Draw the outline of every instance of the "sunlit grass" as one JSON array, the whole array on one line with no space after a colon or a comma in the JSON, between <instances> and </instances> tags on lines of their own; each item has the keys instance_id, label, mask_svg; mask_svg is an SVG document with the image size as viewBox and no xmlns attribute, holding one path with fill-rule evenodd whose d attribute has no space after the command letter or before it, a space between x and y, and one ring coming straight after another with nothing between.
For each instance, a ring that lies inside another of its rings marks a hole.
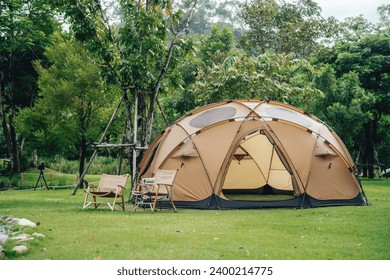
<instances>
[{"instance_id":1,"label":"sunlit grass","mask_svg":"<svg viewBox=\"0 0 390 280\"><path fill-rule=\"evenodd\" d=\"M12 255L10 259L54 259L58 260L75 259L202 259L390 259L390 180L366 180L363 184L371 206L352 207L346 206L303 209L208 210L179 209L177 213L165 209L156 213L140 210L133 212L131 204L127 204L126 212L118 211L113 212L106 208L81 210L84 194L82 190L72 197L70 189L52 190L13 190L0 192L0 216L7 215L26 218L41 224L37 229L48 237L33 244L30 253L20 257ZM126 189L126 198L130 192Z\"/></svg>"}]
</instances>

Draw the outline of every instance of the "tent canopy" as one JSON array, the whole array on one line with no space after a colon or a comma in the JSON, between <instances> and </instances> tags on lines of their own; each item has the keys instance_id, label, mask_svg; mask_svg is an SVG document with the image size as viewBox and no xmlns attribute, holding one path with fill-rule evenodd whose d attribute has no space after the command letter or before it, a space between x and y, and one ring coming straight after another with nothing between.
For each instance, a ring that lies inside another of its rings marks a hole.
<instances>
[{"instance_id":1,"label":"tent canopy","mask_svg":"<svg viewBox=\"0 0 390 280\"><path fill-rule=\"evenodd\" d=\"M295 107L274 101L248 100L235 100L208 105L188 113L157 137L145 154L139 167L139 179L153 176L158 169L179 169L174 186L174 201L177 206L203 208L250 208L273 207L309 207L329 205L363 205L367 204L362 188L354 172L356 167L347 149L336 133L320 120ZM291 199L283 200L244 199L236 200L229 199L231 194L280 194L289 194Z\"/></svg>"}]
</instances>

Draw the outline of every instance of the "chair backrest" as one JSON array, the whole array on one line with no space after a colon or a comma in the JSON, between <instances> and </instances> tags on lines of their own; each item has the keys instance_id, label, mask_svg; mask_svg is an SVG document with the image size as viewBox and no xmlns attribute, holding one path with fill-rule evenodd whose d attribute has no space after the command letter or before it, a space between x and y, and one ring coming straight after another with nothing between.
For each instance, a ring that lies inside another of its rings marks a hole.
<instances>
[{"instance_id":1,"label":"chair backrest","mask_svg":"<svg viewBox=\"0 0 390 280\"><path fill-rule=\"evenodd\" d=\"M158 169L154 177L156 181L157 184L161 184L168 185L172 186L174 182L178 170L162 170Z\"/></svg>"},{"instance_id":2,"label":"chair backrest","mask_svg":"<svg viewBox=\"0 0 390 280\"><path fill-rule=\"evenodd\" d=\"M102 174L100 179L99 186L99 191L107 191L107 192L111 191L116 193L117 191L117 186L119 185L125 187L129 176L129 174L120 175L116 175Z\"/></svg>"}]
</instances>

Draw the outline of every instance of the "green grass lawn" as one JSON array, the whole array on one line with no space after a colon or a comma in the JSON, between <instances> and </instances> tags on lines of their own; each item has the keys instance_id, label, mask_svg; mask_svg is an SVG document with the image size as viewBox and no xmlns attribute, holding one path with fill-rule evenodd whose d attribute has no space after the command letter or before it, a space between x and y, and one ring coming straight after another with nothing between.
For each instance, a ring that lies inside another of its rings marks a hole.
<instances>
[{"instance_id":1,"label":"green grass lawn","mask_svg":"<svg viewBox=\"0 0 390 280\"><path fill-rule=\"evenodd\" d=\"M44 181L40 176L40 170L33 168L21 174L15 174L9 178L7 177L0 177L0 182L4 182L3 185L11 184L8 188L18 189L16 190L31 189L35 188L38 189L45 188ZM76 184L79 178L74 174L67 174L63 173L47 168L43 172L44 178L49 188L59 189L64 188L73 188ZM91 183L99 181L100 175L87 175L84 179Z\"/></svg>"},{"instance_id":2,"label":"green grass lawn","mask_svg":"<svg viewBox=\"0 0 390 280\"><path fill-rule=\"evenodd\" d=\"M31 249L28 254L21 256L10 255L9 259L23 259L44 260L48 259L65 260L102 259L108 260L161 259L182 259L186 260L201 259L211 260L218 259L296 259L300 260L313 259L325 260L330 259L390 259L390 180L378 180L362 181L371 206L367 207L329 207L309 209L212 210L179 209L177 213L165 210L154 213L141 210L132 213L131 205L127 203L125 212L93 209L81 210L84 195L81 190L73 197L70 189L48 190L12 190L0 192L0 216L6 215L29 219L40 224L36 231L46 234L46 238L30 242Z\"/></svg>"}]
</instances>

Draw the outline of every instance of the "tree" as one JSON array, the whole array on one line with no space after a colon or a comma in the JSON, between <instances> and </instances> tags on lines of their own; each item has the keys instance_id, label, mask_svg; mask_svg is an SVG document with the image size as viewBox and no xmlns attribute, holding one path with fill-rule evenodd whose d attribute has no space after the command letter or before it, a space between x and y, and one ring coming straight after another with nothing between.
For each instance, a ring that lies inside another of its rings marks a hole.
<instances>
[{"instance_id":1,"label":"tree","mask_svg":"<svg viewBox=\"0 0 390 280\"><path fill-rule=\"evenodd\" d=\"M183 11L175 11L172 1L161 0L151 1L120 1L119 6L121 14L120 22L114 25L114 19L108 17L108 7L106 2L98 0L77 1L69 0L67 1L53 1L56 6L64 13L69 22L76 39L82 42L100 66L102 75L111 82L115 82L121 90L121 95L126 105L126 128L127 142L142 146L147 146L151 139L153 123L158 94L166 76L175 66L181 54L187 50L185 42L181 40L181 36L188 26L196 0L194 0L189 12L182 17ZM136 157L139 159L142 154L137 155L134 148L132 156L133 179L135 175ZM80 180L85 176L82 174Z\"/></svg>"},{"instance_id":2,"label":"tree","mask_svg":"<svg viewBox=\"0 0 390 280\"><path fill-rule=\"evenodd\" d=\"M7 148L7 154L11 161L11 166L12 172L20 172L19 148L17 131L14 119L20 107L30 106L36 95L37 90L36 83L37 75L32 65L32 61L38 59L42 58L45 47L50 44L50 34L54 31L55 27L51 9L44 0L8 0L0 2L0 116L2 125L2 129Z\"/></svg>"},{"instance_id":3,"label":"tree","mask_svg":"<svg viewBox=\"0 0 390 280\"><path fill-rule=\"evenodd\" d=\"M313 75L314 70L308 61L301 59L295 59L290 55L281 54L277 55L267 53L255 58L242 53L233 48L234 43L232 31L228 28L214 25L210 33L201 37L200 43L197 47L198 52L182 61L176 74L179 81L176 89L171 89L171 96L167 96L164 101L170 109L168 111L172 121L198 106L229 99L255 98L276 100L293 104L312 112L316 109L314 99L321 95L320 91L315 89L314 85L310 79Z\"/></svg>"},{"instance_id":4,"label":"tree","mask_svg":"<svg viewBox=\"0 0 390 280\"><path fill-rule=\"evenodd\" d=\"M310 85L299 84L299 76L303 73L311 71L309 63L304 60L292 59L290 56L265 54L256 58L240 54L236 54L229 57L220 65L214 65L212 69L206 73L204 70L200 72L195 83L192 88L198 106L227 99L269 99L289 103L311 111L310 105L320 92Z\"/></svg>"},{"instance_id":5,"label":"tree","mask_svg":"<svg viewBox=\"0 0 390 280\"><path fill-rule=\"evenodd\" d=\"M284 53L293 55L295 57L305 58L314 52L319 44L319 39L328 38L334 35L337 28L337 21L333 18L324 19L321 15L321 9L316 2L309 0L300 0L294 3L288 3L283 1L269 0L253 0L242 5L239 14L249 30L240 38L240 46L246 51L256 55L268 52L277 54Z\"/></svg>"},{"instance_id":6,"label":"tree","mask_svg":"<svg viewBox=\"0 0 390 280\"><path fill-rule=\"evenodd\" d=\"M209 68L213 64L221 64L226 58L233 49L234 36L231 30L224 25L221 29L220 26L215 24L213 25L209 34L200 37L201 44L200 45L200 58Z\"/></svg>"},{"instance_id":7,"label":"tree","mask_svg":"<svg viewBox=\"0 0 390 280\"><path fill-rule=\"evenodd\" d=\"M172 122L197 106L196 96L193 91L194 84L200 76L207 76L207 73L213 74L214 67L222 64L226 58L234 54L233 48L234 44L234 36L232 30L228 27L224 25L214 24L211 28L210 32L200 36L200 41L188 54L185 58L181 60L179 64L170 77L170 85L167 89L167 93L162 101L165 102L166 112L170 121Z\"/></svg>"},{"instance_id":8,"label":"tree","mask_svg":"<svg viewBox=\"0 0 390 280\"><path fill-rule=\"evenodd\" d=\"M374 165L378 163L378 158L376 152L376 148L379 144L381 139L386 139L388 138L377 134L380 131L379 126L384 115L389 115L390 111L390 97L388 89L390 88L390 64L389 60L390 52L390 40L388 35L386 29L380 29L377 32L363 36L353 36L351 41L339 41L334 47L327 50L318 57L319 61L330 65L334 70L336 79L342 79L341 82L345 81L345 77L354 78L354 82L348 86L340 89L344 101L337 102L349 106L344 100L351 100L348 97L354 88L359 88L364 91L359 103L360 110L366 116L361 119L362 131L357 141L360 152L360 163L363 167L364 176L373 178L374 174ZM333 104L333 100L328 103ZM387 160L382 158L382 162Z\"/></svg>"},{"instance_id":9,"label":"tree","mask_svg":"<svg viewBox=\"0 0 390 280\"><path fill-rule=\"evenodd\" d=\"M384 34L378 34L376 35L369 35L365 37L356 44L352 44L345 49L346 53L343 52L338 55L339 61L336 65L336 71L341 72L355 71L358 73L362 86L369 94L371 98L364 105L364 110L371 115L370 119L364 122L364 136L362 143L361 162L364 167L367 165L369 167L363 169L364 174L373 179L374 174L373 169L373 164L377 164L378 160L376 154L376 147L379 143L378 126L380 120L383 114L390 115L390 94L388 89L390 88L390 63L389 59L390 55L390 38Z\"/></svg>"},{"instance_id":10,"label":"tree","mask_svg":"<svg viewBox=\"0 0 390 280\"><path fill-rule=\"evenodd\" d=\"M200 35L208 34L211 30L213 25L218 24L229 26L233 31L235 35L241 34L242 30L242 21L239 17L237 13L237 5L244 0L226 0L222 1L216 0L203 0L198 3L194 11L192 20L189 24L188 30L190 34L196 37ZM180 7L184 9L188 1L178 1Z\"/></svg>"},{"instance_id":11,"label":"tree","mask_svg":"<svg viewBox=\"0 0 390 280\"><path fill-rule=\"evenodd\" d=\"M362 87L356 72L349 72L337 78L336 73L330 64L319 67L315 72L314 77L314 85L324 94L315 101L316 105L316 112L317 116L327 122L337 133L343 140L347 147L354 157L356 157L360 147L356 139L359 139L362 134L363 124L370 116L364 112L362 106L369 98L366 92Z\"/></svg>"},{"instance_id":12,"label":"tree","mask_svg":"<svg viewBox=\"0 0 390 280\"><path fill-rule=\"evenodd\" d=\"M111 103L111 96L100 79L98 66L87 54L81 44L73 41L67 40L57 35L53 46L48 48L45 53L49 66L42 65L38 60L35 64L39 77L38 83L39 87L39 98L35 103L33 107L23 110L18 120L19 125L24 128L23 132L27 140L32 142L35 148L39 148L39 152L43 154L60 154L79 159L79 174L83 173L88 148L101 132L104 125L104 107Z\"/></svg>"}]
</instances>

